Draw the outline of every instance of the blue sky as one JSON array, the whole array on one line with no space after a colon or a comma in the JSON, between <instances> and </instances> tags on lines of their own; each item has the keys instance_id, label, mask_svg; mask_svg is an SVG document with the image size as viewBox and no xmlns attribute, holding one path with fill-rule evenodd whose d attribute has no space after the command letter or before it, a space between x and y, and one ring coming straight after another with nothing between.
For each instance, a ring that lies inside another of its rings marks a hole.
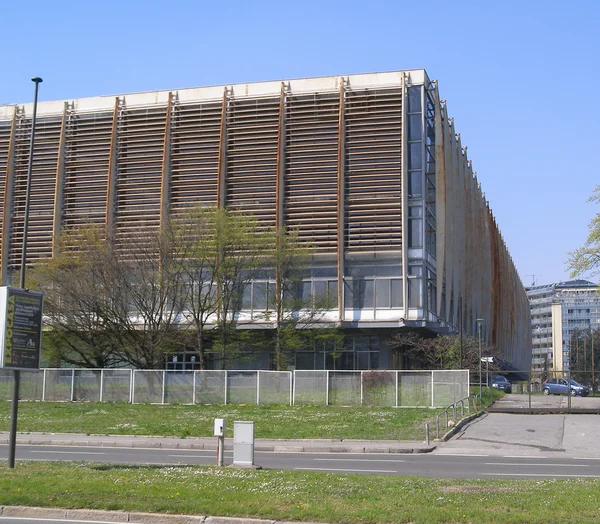
<instances>
[{"instance_id":1,"label":"blue sky","mask_svg":"<svg viewBox=\"0 0 600 524\"><path fill-rule=\"evenodd\" d=\"M422 68L439 83L441 98L445 99L509 249L525 285L547 283L569 279L564 262L568 252L584 244L590 221L600 210L587 200L600 180L596 158L600 105L595 99L600 67L600 1L572 1L506 0L502 2L373 0L367 2L327 0L286 2L229 0L225 2L179 0L116 1L6 0L2 6L0 104L31 102L33 94L32 76L42 76L39 100L66 99L111 94L304 77Z\"/></svg>"}]
</instances>

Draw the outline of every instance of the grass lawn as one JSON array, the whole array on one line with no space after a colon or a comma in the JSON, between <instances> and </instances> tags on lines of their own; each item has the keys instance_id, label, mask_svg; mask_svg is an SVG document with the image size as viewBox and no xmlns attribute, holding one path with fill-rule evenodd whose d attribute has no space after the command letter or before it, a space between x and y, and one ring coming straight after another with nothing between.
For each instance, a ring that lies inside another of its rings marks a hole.
<instances>
[{"instance_id":1,"label":"grass lawn","mask_svg":"<svg viewBox=\"0 0 600 524\"><path fill-rule=\"evenodd\" d=\"M435 419L439 410L423 409L376 408L305 406L255 405L160 405L113 403L63 403L19 402L18 432L68 432L88 434L109 434L174 436L179 437L212 436L215 418L225 418L227 423L227 437L233 437L233 421L255 421L255 438L304 439L318 438L338 439L425 440L425 423L429 421L432 435L435 427ZM10 402L0 402L0 431L10 431Z\"/></svg>"},{"instance_id":2,"label":"grass lawn","mask_svg":"<svg viewBox=\"0 0 600 524\"><path fill-rule=\"evenodd\" d=\"M18 462L15 470L0 466L0 505L21 505L45 507L100 509L199 515L217 515L317 522L376 523L535 523L561 522L594 523L600 521L600 508L597 495L600 490L600 480L462 480L335 474L270 470L244 470L210 467L190 467L122 466L78 463Z\"/></svg>"}]
</instances>

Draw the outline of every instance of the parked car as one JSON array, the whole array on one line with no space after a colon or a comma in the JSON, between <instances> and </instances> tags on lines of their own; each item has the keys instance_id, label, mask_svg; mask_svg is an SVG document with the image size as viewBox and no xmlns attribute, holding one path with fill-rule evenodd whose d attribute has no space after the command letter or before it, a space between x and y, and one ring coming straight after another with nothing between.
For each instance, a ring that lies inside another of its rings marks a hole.
<instances>
[{"instance_id":1,"label":"parked car","mask_svg":"<svg viewBox=\"0 0 600 524\"><path fill-rule=\"evenodd\" d=\"M555 378L550 378L545 380L543 386L543 391L546 396L552 394L557 395L562 394L564 395L569 394L573 396L579 395L583 397L587 396L589 393L589 388L580 384L573 379Z\"/></svg>"},{"instance_id":2,"label":"parked car","mask_svg":"<svg viewBox=\"0 0 600 524\"><path fill-rule=\"evenodd\" d=\"M490 384L491 388L502 390L506 393L511 393L511 383L503 376L499 375L495 375L491 377Z\"/></svg>"}]
</instances>

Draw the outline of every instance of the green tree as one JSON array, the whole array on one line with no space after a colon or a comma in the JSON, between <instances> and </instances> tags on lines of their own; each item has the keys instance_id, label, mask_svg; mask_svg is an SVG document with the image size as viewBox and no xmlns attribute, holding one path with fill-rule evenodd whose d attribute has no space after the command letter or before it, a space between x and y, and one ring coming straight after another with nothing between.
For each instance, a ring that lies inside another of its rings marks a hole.
<instances>
[{"instance_id":1,"label":"green tree","mask_svg":"<svg viewBox=\"0 0 600 524\"><path fill-rule=\"evenodd\" d=\"M571 273L571 277L575 277L584 273L590 272L597 273L600 268L600 211L591 221L588 227L589 233L584 245L569 254L567 261L567 266ZM600 204L600 185L595 188L588 201Z\"/></svg>"},{"instance_id":2,"label":"green tree","mask_svg":"<svg viewBox=\"0 0 600 524\"><path fill-rule=\"evenodd\" d=\"M268 231L261 230L256 219L225 209L199 207L192 210L177 223L176 230L176 240L179 247L180 265L185 283L184 290L185 315L188 339L197 352L200 369L206 368L207 349L218 352L222 367L227 359L240 356L247 345L247 334L237 329L243 294L245 290L265 262L270 242Z\"/></svg>"},{"instance_id":3,"label":"green tree","mask_svg":"<svg viewBox=\"0 0 600 524\"><path fill-rule=\"evenodd\" d=\"M310 288L310 283L302 284L314 251L310 246L301 242L297 231L283 228L276 232L276 238L271 265L274 271L274 285L266 290L272 289L267 302L266 321L273 320L272 352L274 367L278 370L286 370L295 352L312 344L315 333L309 334L308 330L317 330L320 342L325 343L327 339L336 340L340 337L332 322L324 322L325 315L337 300L337 296L331 296L326 284L322 290L317 291ZM271 312L270 308L274 308L274 316Z\"/></svg>"},{"instance_id":4,"label":"green tree","mask_svg":"<svg viewBox=\"0 0 600 524\"><path fill-rule=\"evenodd\" d=\"M212 339L212 348L218 355L222 368L224 369L228 360L240 358L247 351L252 335L239 328L243 297L246 289L258 273L262 270L273 242L272 231L261 227L255 218L232 210L219 209L215 212L214 217L211 251L215 254L212 270L216 291L217 307L214 332Z\"/></svg>"}]
</instances>

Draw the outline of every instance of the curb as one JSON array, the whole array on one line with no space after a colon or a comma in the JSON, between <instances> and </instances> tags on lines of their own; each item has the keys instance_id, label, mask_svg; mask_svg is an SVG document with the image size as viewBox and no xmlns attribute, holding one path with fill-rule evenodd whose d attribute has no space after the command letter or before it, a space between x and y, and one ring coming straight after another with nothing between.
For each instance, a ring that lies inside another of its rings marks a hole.
<instances>
[{"instance_id":1,"label":"curb","mask_svg":"<svg viewBox=\"0 0 600 524\"><path fill-rule=\"evenodd\" d=\"M452 428L443 435L439 440L444 442L450 439L463 429L462 428L475 419L485 414L486 413L481 411L468 416L462 419Z\"/></svg>"},{"instance_id":2,"label":"curb","mask_svg":"<svg viewBox=\"0 0 600 524\"><path fill-rule=\"evenodd\" d=\"M99 435L91 435L86 439L74 439L64 435L41 435L29 436L21 434L17 436L17 444L57 446L74 446L106 448L131 448L186 449L215 451L217 447L215 442L183 439L166 439L159 437L151 437L143 436L134 438L109 436L99 438ZM301 441L267 443L255 442L254 450L260 452L301 453L380 453L398 454L409 453L429 453L436 449L436 444L426 444L415 446L413 441L408 446L396 445L388 445L384 442L368 442L354 443L350 441L312 441L306 444ZM224 450L233 451L233 439L226 439ZM8 444L8 437L3 435L0 439L0 444Z\"/></svg>"},{"instance_id":3,"label":"curb","mask_svg":"<svg viewBox=\"0 0 600 524\"><path fill-rule=\"evenodd\" d=\"M47 508L20 506L0 506L0 516L19 518L36 518L102 521L123 522L145 524L299 524L286 521L277 521L270 519L262 519L238 517L208 516L180 515L173 515L154 513L74 509ZM322 524L320 523L302 523L306 524Z\"/></svg>"}]
</instances>

